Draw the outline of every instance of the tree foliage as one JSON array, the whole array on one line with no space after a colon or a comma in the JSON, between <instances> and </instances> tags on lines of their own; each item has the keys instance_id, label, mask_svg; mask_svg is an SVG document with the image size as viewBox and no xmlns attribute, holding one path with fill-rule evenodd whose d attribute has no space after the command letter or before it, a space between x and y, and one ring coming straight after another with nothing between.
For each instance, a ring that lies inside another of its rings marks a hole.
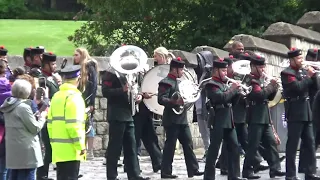
<instances>
[{"instance_id":1,"label":"tree foliage","mask_svg":"<svg viewBox=\"0 0 320 180\"><path fill-rule=\"evenodd\" d=\"M138 46L150 53L158 46L164 46L170 49L180 49L190 51L195 47L201 45L207 45L221 48L233 35L242 33L256 36L260 36L270 24L279 21L294 23L311 7L320 7L313 5L318 0L209 0L173 0L169 1L157 0L152 1L144 0L78 0L83 3L90 12L91 21L87 22L69 38L78 46L86 46L93 55L109 55L117 45L124 44L133 44Z\"/></svg>"}]
</instances>

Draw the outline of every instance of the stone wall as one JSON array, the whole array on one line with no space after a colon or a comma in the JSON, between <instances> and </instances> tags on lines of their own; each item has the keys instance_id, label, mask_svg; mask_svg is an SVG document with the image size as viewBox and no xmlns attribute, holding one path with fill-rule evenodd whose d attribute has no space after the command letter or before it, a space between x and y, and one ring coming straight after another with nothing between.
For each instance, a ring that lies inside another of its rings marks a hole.
<instances>
[{"instance_id":1,"label":"stone wall","mask_svg":"<svg viewBox=\"0 0 320 180\"><path fill-rule=\"evenodd\" d=\"M174 55L181 56L188 60L188 63L192 68L197 62L195 54L203 50L208 50L212 52L215 59L228 56L228 52L233 41L237 40L243 43L246 50L250 50L266 58L267 60L267 73L271 76L279 77L280 73L283 68L279 66L281 62L287 59L286 55L290 47L296 47L303 50L303 54L304 56L309 48L320 48L320 10L307 13L297 21L297 25L295 25L283 22L277 22L270 25L261 38L250 35L242 34L236 35L229 40L224 47L223 50L213 47L205 46L196 47L191 53L173 49ZM103 98L99 81L96 102L97 111L96 109L94 126L97 134L95 141L94 147L96 155L103 155L107 147L108 137L108 125L106 117L106 105L107 99ZM283 126L282 118L283 108L283 104L280 103L271 109L272 118L282 142L280 146L280 151L284 151L286 142L286 127ZM187 112L193 138L195 148L202 146L202 142L200 136L197 123L192 123L192 111ZM21 56L9 56L9 65L13 68L23 65L23 61ZM95 57L99 64L99 71L107 70L109 58L107 57ZM159 138L162 147L165 139L163 128L158 126L157 131ZM151 67L153 64L153 60L149 58L148 63ZM59 58L58 67L62 61L62 58ZM66 57L69 59L69 63L71 63L71 57Z\"/></svg>"}]
</instances>

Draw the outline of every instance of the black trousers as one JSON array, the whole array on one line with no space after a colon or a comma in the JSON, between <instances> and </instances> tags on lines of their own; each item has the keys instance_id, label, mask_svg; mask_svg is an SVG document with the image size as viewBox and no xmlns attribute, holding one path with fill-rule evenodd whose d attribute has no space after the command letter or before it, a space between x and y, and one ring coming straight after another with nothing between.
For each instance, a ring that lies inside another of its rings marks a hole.
<instances>
[{"instance_id":1,"label":"black trousers","mask_svg":"<svg viewBox=\"0 0 320 180\"><path fill-rule=\"evenodd\" d=\"M288 138L286 146L286 177L292 177L296 176L296 167L295 163L296 159L296 153L300 138L301 138L301 143L304 143L304 149L306 156L304 157L306 162L305 167L305 174L314 174L316 171L316 165L315 148L315 144L313 132L313 125L312 121L300 121L296 122L288 122L288 127L287 125L288 133Z\"/></svg>"},{"instance_id":2,"label":"black trousers","mask_svg":"<svg viewBox=\"0 0 320 180\"><path fill-rule=\"evenodd\" d=\"M267 154L267 158L266 161L267 161L270 168L270 171L274 171L279 170L280 159L279 156L278 152L275 138L270 124L250 124L248 127L248 146L247 151L245 157L243 168L243 174L246 175L253 172L252 166L254 165L254 156L251 154L255 154L259 148L261 142L264 148L265 146L265 150Z\"/></svg>"},{"instance_id":3,"label":"black trousers","mask_svg":"<svg viewBox=\"0 0 320 180\"><path fill-rule=\"evenodd\" d=\"M238 141L245 152L247 152L248 144L248 131L247 124L245 123L235 123L235 127ZM227 149L225 143L225 141L223 141L223 143L220 156L219 157L220 166L222 170L227 170L228 165L227 162L228 162ZM265 154L265 149L260 143L259 149L255 154L253 160L254 167L259 166L260 164L263 160L261 156L262 155L266 161L268 158L266 152Z\"/></svg>"},{"instance_id":4,"label":"black trousers","mask_svg":"<svg viewBox=\"0 0 320 180\"><path fill-rule=\"evenodd\" d=\"M164 174L172 174L172 165L176 146L176 142L178 139L182 146L186 163L188 175L193 175L193 173L199 169L199 166L195 155L193 151L193 145L192 138L189 126L186 124L172 124L172 125L164 127L166 135L166 139L163 151L163 156L161 166L161 173Z\"/></svg>"},{"instance_id":5,"label":"black trousers","mask_svg":"<svg viewBox=\"0 0 320 180\"><path fill-rule=\"evenodd\" d=\"M43 177L48 177L49 167L49 166L52 161L52 150L49 137L48 132L46 125L45 125L41 131L41 138L45 148L44 165L38 168L37 171L37 178L38 180L42 178Z\"/></svg>"},{"instance_id":6,"label":"black trousers","mask_svg":"<svg viewBox=\"0 0 320 180\"><path fill-rule=\"evenodd\" d=\"M133 121L109 121L109 138L108 147L106 152L107 166L106 165L107 173L107 179L116 179L118 175L117 168L118 160L121 154L122 147L123 147L124 159L126 167L127 173L128 178L137 178L140 174L140 170L139 163L137 155L137 149L135 137L135 129Z\"/></svg>"},{"instance_id":7,"label":"black trousers","mask_svg":"<svg viewBox=\"0 0 320 180\"><path fill-rule=\"evenodd\" d=\"M161 164L162 155L158 139L151 116L148 114L144 113L140 112L142 113L138 113L132 118L134 118L135 130L135 138L138 143L141 139L151 159L152 165L154 170L159 168ZM138 146L137 149L138 151Z\"/></svg>"},{"instance_id":8,"label":"black trousers","mask_svg":"<svg viewBox=\"0 0 320 180\"><path fill-rule=\"evenodd\" d=\"M80 161L68 161L66 162L60 162L56 163L57 169L57 180L78 180L79 171L80 167Z\"/></svg>"},{"instance_id":9,"label":"black trousers","mask_svg":"<svg viewBox=\"0 0 320 180\"><path fill-rule=\"evenodd\" d=\"M207 154L206 161L204 179L209 180L215 180L215 163L218 157L218 153L221 145L223 139L226 145L226 150L228 158L228 179L232 179L236 177L240 177L240 156L238 148L238 144L237 137L235 129L226 129L218 126L214 126L214 128L210 130L210 143Z\"/></svg>"}]
</instances>

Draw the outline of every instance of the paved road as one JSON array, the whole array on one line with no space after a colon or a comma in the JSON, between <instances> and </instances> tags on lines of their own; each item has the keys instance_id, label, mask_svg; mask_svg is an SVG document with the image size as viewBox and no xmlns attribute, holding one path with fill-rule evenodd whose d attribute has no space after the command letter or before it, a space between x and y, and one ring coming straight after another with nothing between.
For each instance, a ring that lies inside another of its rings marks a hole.
<instances>
[{"instance_id":1,"label":"paved road","mask_svg":"<svg viewBox=\"0 0 320 180\"><path fill-rule=\"evenodd\" d=\"M106 167L102 165L103 161L103 158L95 158L95 159L91 161L87 161L82 163L80 173L84 175L80 180L106 180ZM176 155L174 160L173 167L174 174L178 175L180 180L193 179L198 180L196 179L201 179L204 177L200 177L188 178L187 175L186 168L183 157L182 155ZM141 157L140 160L140 164L142 171L142 175L145 176L151 177L152 180L160 180L160 173L153 173L150 160L148 157ZM122 179L127 179L126 175L123 171L123 170L122 166L118 168L119 178ZM262 177L261 179L264 180L270 179L268 173L268 171L264 171L259 173ZM219 171L217 168L216 175L217 173L216 179L219 180L225 180L228 178L225 176L221 176ZM50 172L50 176L51 178L55 178L56 173L51 168ZM204 169L204 163L199 163L200 167L200 171ZM282 169L285 170L285 161L281 163ZM303 178L304 180L303 174L299 174L299 177ZM318 160L318 167L320 167L320 160ZM283 178L276 178L279 179L285 179ZM318 171L318 174L320 174L320 171ZM265 164L265 162L262 163Z\"/></svg>"}]
</instances>

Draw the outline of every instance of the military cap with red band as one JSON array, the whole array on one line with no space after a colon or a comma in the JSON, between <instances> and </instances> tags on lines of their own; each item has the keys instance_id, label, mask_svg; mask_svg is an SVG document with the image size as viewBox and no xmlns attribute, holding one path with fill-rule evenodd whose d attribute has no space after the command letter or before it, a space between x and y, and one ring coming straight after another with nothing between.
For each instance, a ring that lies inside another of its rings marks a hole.
<instances>
[{"instance_id":1,"label":"military cap with red band","mask_svg":"<svg viewBox=\"0 0 320 180\"><path fill-rule=\"evenodd\" d=\"M316 49L309 49L306 56L309 56L313 58L317 58L318 53L318 49L314 48Z\"/></svg>"},{"instance_id":2,"label":"military cap with red band","mask_svg":"<svg viewBox=\"0 0 320 180\"><path fill-rule=\"evenodd\" d=\"M265 58L258 55L254 56L252 56L251 60L251 64L254 65L265 65Z\"/></svg>"},{"instance_id":3,"label":"military cap with red band","mask_svg":"<svg viewBox=\"0 0 320 180\"><path fill-rule=\"evenodd\" d=\"M27 56L31 56L31 51L32 47L27 47L29 48L24 48L23 56L26 57Z\"/></svg>"},{"instance_id":4,"label":"military cap with red band","mask_svg":"<svg viewBox=\"0 0 320 180\"><path fill-rule=\"evenodd\" d=\"M298 56L302 54L302 53L301 49L298 49L293 47L293 49L292 47L288 53L287 52L288 58L293 58Z\"/></svg>"},{"instance_id":5,"label":"military cap with red band","mask_svg":"<svg viewBox=\"0 0 320 180\"><path fill-rule=\"evenodd\" d=\"M218 60L213 61L213 68L227 68L228 67L228 63L226 61L225 62L223 58L221 58Z\"/></svg>"},{"instance_id":6,"label":"military cap with red band","mask_svg":"<svg viewBox=\"0 0 320 180\"><path fill-rule=\"evenodd\" d=\"M239 55L239 59L242 60L251 60L251 56L247 53L242 53Z\"/></svg>"},{"instance_id":7,"label":"military cap with red band","mask_svg":"<svg viewBox=\"0 0 320 180\"><path fill-rule=\"evenodd\" d=\"M56 61L56 57L57 59L56 55L51 52L47 52L43 54L43 56L42 61L45 62L52 62Z\"/></svg>"},{"instance_id":8,"label":"military cap with red band","mask_svg":"<svg viewBox=\"0 0 320 180\"><path fill-rule=\"evenodd\" d=\"M0 56L6 56L8 51L4 46L0 46Z\"/></svg>"},{"instance_id":9,"label":"military cap with red band","mask_svg":"<svg viewBox=\"0 0 320 180\"><path fill-rule=\"evenodd\" d=\"M179 57L178 57L175 59L171 60L170 65L170 67L179 68L183 68L185 66L185 62Z\"/></svg>"}]
</instances>

